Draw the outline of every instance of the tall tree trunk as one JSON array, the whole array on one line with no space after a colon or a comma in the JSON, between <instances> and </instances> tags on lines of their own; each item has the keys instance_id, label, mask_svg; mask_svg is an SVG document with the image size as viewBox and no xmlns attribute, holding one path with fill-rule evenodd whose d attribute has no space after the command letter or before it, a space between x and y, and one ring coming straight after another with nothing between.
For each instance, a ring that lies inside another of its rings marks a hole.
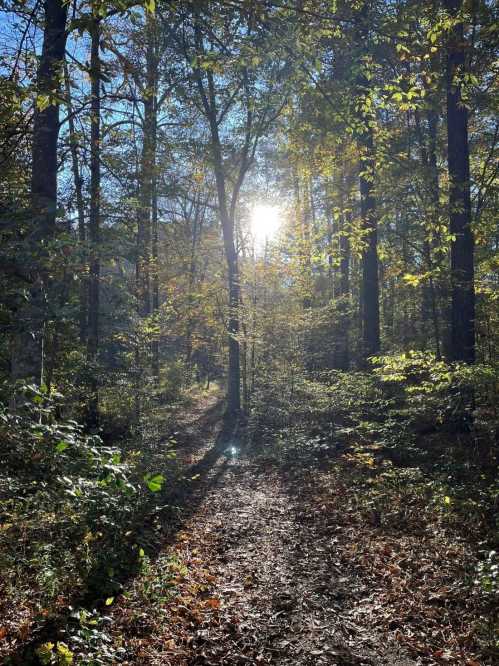
<instances>
[{"instance_id":1,"label":"tall tree trunk","mask_svg":"<svg viewBox=\"0 0 499 666\"><path fill-rule=\"evenodd\" d=\"M373 126L375 119L368 78L364 70L365 65L360 54L364 55L366 36L368 29L368 3L364 1L357 19L356 29L357 47L359 51L358 63L360 70L357 79L355 102L357 110L359 128L357 134L357 139L360 151L360 197L361 215L365 246L362 256L362 276L361 289L363 350L364 362L369 357L378 353L380 348L379 284L377 244L377 218L375 194L375 156Z\"/></svg>"},{"instance_id":2,"label":"tall tree trunk","mask_svg":"<svg viewBox=\"0 0 499 666\"><path fill-rule=\"evenodd\" d=\"M312 305L313 286L312 285L312 258L311 235L311 228L315 213L313 202L311 184L311 179L304 179L303 190L303 211L301 217L301 232L302 258L304 270L305 288L305 293L303 303L304 310L310 309Z\"/></svg>"},{"instance_id":3,"label":"tall tree trunk","mask_svg":"<svg viewBox=\"0 0 499 666\"><path fill-rule=\"evenodd\" d=\"M226 415L229 421L236 418L241 409L240 384L239 315L240 291L238 258L235 243L235 221L229 210L223 161L215 107L212 102L213 113L209 117L211 136L211 142L217 193L219 212L221 221L228 275L229 312L228 323L228 338L229 354Z\"/></svg>"},{"instance_id":4,"label":"tall tree trunk","mask_svg":"<svg viewBox=\"0 0 499 666\"><path fill-rule=\"evenodd\" d=\"M293 171L295 205L295 225L296 241L298 248L298 257L300 273L300 280L302 292L302 301L304 310L308 310L312 307L311 270L310 224L312 212L308 189L305 183L300 183L300 175L296 166Z\"/></svg>"},{"instance_id":5,"label":"tall tree trunk","mask_svg":"<svg viewBox=\"0 0 499 666\"><path fill-rule=\"evenodd\" d=\"M155 83L151 79L153 75L150 60L151 54L148 46L147 61L147 75L144 105L143 144L142 150L139 192L138 227L137 246L137 281L138 312L143 317L147 317L151 312L151 283L150 279L151 265L151 229L152 193L154 162L154 136L155 126L154 91Z\"/></svg>"},{"instance_id":6,"label":"tall tree trunk","mask_svg":"<svg viewBox=\"0 0 499 666\"><path fill-rule=\"evenodd\" d=\"M159 248L158 200L157 193L157 182L156 169L154 169L152 188L152 219L151 221L152 233L152 313L157 317L159 313L159 258L158 254ZM159 382L160 370L159 347L159 342L160 332L157 330L152 342L152 373L157 384ZM156 135L154 141L154 152L156 152Z\"/></svg>"},{"instance_id":7,"label":"tall tree trunk","mask_svg":"<svg viewBox=\"0 0 499 666\"><path fill-rule=\"evenodd\" d=\"M32 207L35 220L34 234L40 241L53 237L55 233L57 202L57 145L59 130L59 102L53 97L59 93L67 37L66 26L68 4L62 0L45 0L44 5L45 19L44 38L37 76L37 100L34 117L33 136L33 158L31 184Z\"/></svg>"},{"instance_id":8,"label":"tall tree trunk","mask_svg":"<svg viewBox=\"0 0 499 666\"><path fill-rule=\"evenodd\" d=\"M229 317L228 324L229 346L228 388L227 397L227 414L229 419L236 416L240 411L240 370L239 329L239 313L240 291L238 259L234 241L234 222L223 211L222 205L221 215L225 250L228 269L229 303ZM221 200L219 195L219 201L223 200L223 194Z\"/></svg>"},{"instance_id":9,"label":"tall tree trunk","mask_svg":"<svg viewBox=\"0 0 499 666\"><path fill-rule=\"evenodd\" d=\"M243 95L246 115L243 145L239 151L239 163L232 185L230 198L227 191L227 172L224 162L219 127L222 119L235 103L237 93L231 96L221 115L217 103L217 91L213 69L209 67L203 72L199 64L192 67L204 113L209 124L212 162L215 176L219 211L222 228L228 276L229 307L228 328L229 358L226 415L228 422L236 421L241 409L240 386L240 354L239 345L240 311L240 292L238 254L235 241L235 219L237 203L240 191L253 159L262 127L257 127L254 122L254 102L250 89L250 82L247 67L242 68L241 91ZM197 56L205 57L206 53L199 19L201 3L192 3L194 19L194 48ZM248 24L248 35L252 26Z\"/></svg>"},{"instance_id":10,"label":"tall tree trunk","mask_svg":"<svg viewBox=\"0 0 499 666\"><path fill-rule=\"evenodd\" d=\"M76 135L71 90L71 83L67 64L64 60L64 74L66 94L66 102L68 114L69 136L73 177L76 199L76 205L78 224L78 237L80 248L79 248L82 264L85 265L87 260L86 253L86 239L85 216L83 193L83 179L80 172L78 149L78 140ZM79 332L80 342L86 343L87 334L88 304L88 281L84 270L81 270L79 277Z\"/></svg>"},{"instance_id":11,"label":"tall tree trunk","mask_svg":"<svg viewBox=\"0 0 499 666\"><path fill-rule=\"evenodd\" d=\"M237 192L233 192L230 206L227 192L221 142L219 132L218 117L214 79L212 71L208 69L206 74L208 83L206 94L203 84L200 71L196 68L195 73L198 86L207 118L209 123L211 139L211 149L216 185L219 213L221 222L228 273L229 316L228 321L228 345L229 349L226 418L228 422L236 421L241 409L240 386L241 382L239 336L240 323L239 318L240 288L238 257L235 242L235 220L234 216ZM203 52L200 32L197 27L196 44L199 53Z\"/></svg>"},{"instance_id":12,"label":"tall tree trunk","mask_svg":"<svg viewBox=\"0 0 499 666\"><path fill-rule=\"evenodd\" d=\"M329 298L334 298L336 294L334 258L335 250L335 221L333 211L332 189L334 184L332 178L325 181L324 198L327 226L327 253L328 267L327 271L328 283L328 292Z\"/></svg>"},{"instance_id":13,"label":"tall tree trunk","mask_svg":"<svg viewBox=\"0 0 499 666\"><path fill-rule=\"evenodd\" d=\"M148 14L146 20L146 87L144 95L144 113L143 144L139 212L138 283L139 301L139 312L143 317L159 311L158 238L157 177L156 172L157 128L157 82L158 74L157 29L155 16ZM151 367L153 375L157 381L159 377L159 333L155 332L151 344Z\"/></svg>"},{"instance_id":14,"label":"tall tree trunk","mask_svg":"<svg viewBox=\"0 0 499 666\"><path fill-rule=\"evenodd\" d=\"M59 101L53 96L58 94L60 74L62 70L67 37L66 28L68 4L62 0L44 0L44 31L42 51L37 72L37 97L34 115L32 156L31 199L32 226L27 242L33 245L34 267L31 272L33 280L29 302L19 310L19 333L14 341L12 359L12 378L43 383L43 336L47 316L48 278L49 246L56 232L57 190L57 147L59 131Z\"/></svg>"},{"instance_id":15,"label":"tall tree trunk","mask_svg":"<svg viewBox=\"0 0 499 666\"><path fill-rule=\"evenodd\" d=\"M240 365L239 342L238 338L239 332L239 309L240 291L238 261L233 238L233 229L229 219L223 222L224 234L224 239L228 269L229 299L229 305L230 311L228 324L229 344L229 359L227 405L227 413L229 417L237 415L240 411Z\"/></svg>"},{"instance_id":16,"label":"tall tree trunk","mask_svg":"<svg viewBox=\"0 0 499 666\"><path fill-rule=\"evenodd\" d=\"M340 231L338 245L340 259L338 289L340 322L339 331L339 338L337 348L336 367L343 370L348 370L350 361L350 346L349 342L350 332L350 241L349 234L351 230L352 215L349 202L345 211L345 194L348 201L350 196L351 184L351 179L347 174L347 178L341 178L339 183L340 193Z\"/></svg>"},{"instance_id":17,"label":"tall tree trunk","mask_svg":"<svg viewBox=\"0 0 499 666\"><path fill-rule=\"evenodd\" d=\"M189 368L192 362L193 347L192 340L195 324L194 304L195 302L194 293L197 277L197 249L198 241L201 231L202 217L204 213L200 207L200 198L198 195L191 210L192 221L191 230L191 250L189 266L188 295L188 306L189 310L186 331L186 363Z\"/></svg>"},{"instance_id":18,"label":"tall tree trunk","mask_svg":"<svg viewBox=\"0 0 499 666\"><path fill-rule=\"evenodd\" d=\"M365 359L379 352L380 346L379 290L377 242L377 221L376 206L374 194L374 146L372 129L367 127L362 138L362 147L363 151L360 164L361 173L360 178L361 212L362 224L365 235L365 247L362 254L362 283L361 288L362 310L362 323L364 354Z\"/></svg>"},{"instance_id":19,"label":"tall tree trunk","mask_svg":"<svg viewBox=\"0 0 499 666\"><path fill-rule=\"evenodd\" d=\"M90 61L91 77L91 138L90 161L90 205L89 228L89 295L88 318L87 358L90 368L91 375L88 411L88 425L95 428L98 424L98 389L97 360L99 345L100 257L100 165L101 81L100 40L100 20L95 18L92 25L91 36L91 57Z\"/></svg>"},{"instance_id":20,"label":"tall tree trunk","mask_svg":"<svg viewBox=\"0 0 499 666\"><path fill-rule=\"evenodd\" d=\"M417 109L414 116L416 129L420 150L421 161L424 168L429 189L429 196L427 200L429 211L431 234L431 241L428 229L424 229L423 256L429 276L427 282L423 283L422 302L423 342L426 346L427 338L426 322L431 321L436 355L439 359L441 355L441 340L439 311L437 297L437 291L435 283L435 268L434 247L438 242L439 202L439 185L436 148L437 116L433 110L428 110L428 145L425 138L420 116Z\"/></svg>"},{"instance_id":21,"label":"tall tree trunk","mask_svg":"<svg viewBox=\"0 0 499 666\"><path fill-rule=\"evenodd\" d=\"M454 239L451 243L451 283L452 291L451 314L451 360L474 363L475 359L475 303L474 280L474 240L471 223L470 176L468 130L468 111L462 98L462 85L461 81L465 68L465 40L463 22L457 22L449 34L447 58L447 122L448 144L449 200L450 231ZM444 0L444 5L452 18L456 18L462 7L462 0Z\"/></svg>"}]
</instances>

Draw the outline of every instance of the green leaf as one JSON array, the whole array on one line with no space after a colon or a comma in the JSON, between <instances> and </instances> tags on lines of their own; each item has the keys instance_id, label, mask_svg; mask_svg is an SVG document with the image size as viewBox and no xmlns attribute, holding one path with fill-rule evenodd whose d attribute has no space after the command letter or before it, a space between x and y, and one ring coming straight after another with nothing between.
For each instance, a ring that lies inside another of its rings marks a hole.
<instances>
[{"instance_id":1,"label":"green leaf","mask_svg":"<svg viewBox=\"0 0 499 666\"><path fill-rule=\"evenodd\" d=\"M148 487L152 492L157 492L161 490L165 479L164 475L157 474L153 476L145 479Z\"/></svg>"},{"instance_id":2,"label":"green leaf","mask_svg":"<svg viewBox=\"0 0 499 666\"><path fill-rule=\"evenodd\" d=\"M146 11L150 13L150 14L154 14L155 12L155 0L144 0L144 4Z\"/></svg>"},{"instance_id":3,"label":"green leaf","mask_svg":"<svg viewBox=\"0 0 499 666\"><path fill-rule=\"evenodd\" d=\"M143 558L145 556L145 552L143 548L140 548L138 552L139 558Z\"/></svg>"},{"instance_id":4,"label":"green leaf","mask_svg":"<svg viewBox=\"0 0 499 666\"><path fill-rule=\"evenodd\" d=\"M69 447L69 444L66 442L62 440L56 445L55 449L57 453L61 453Z\"/></svg>"}]
</instances>

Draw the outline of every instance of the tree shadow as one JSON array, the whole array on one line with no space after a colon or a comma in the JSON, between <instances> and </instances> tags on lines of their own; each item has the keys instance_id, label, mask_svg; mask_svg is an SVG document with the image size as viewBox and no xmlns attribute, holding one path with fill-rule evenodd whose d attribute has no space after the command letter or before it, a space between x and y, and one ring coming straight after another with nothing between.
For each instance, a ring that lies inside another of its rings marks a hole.
<instances>
[{"instance_id":1,"label":"tree shadow","mask_svg":"<svg viewBox=\"0 0 499 666\"><path fill-rule=\"evenodd\" d=\"M181 476L169 489L155 495L151 500L141 507L132 518L125 536L116 545L112 553L113 560L104 563L100 560L87 573L82 590L71 596L66 597L64 609L49 617L37 627L28 642L24 642L8 655L5 663L15 666L29 666L39 663L35 648L48 641L63 641L74 620L71 614L74 609L94 610L105 606L104 598L120 593L141 572L142 560L138 555L139 545L153 564L163 550L174 543L177 534L196 512L206 495L219 481L227 469L228 458L221 460L227 447L232 441L232 431L222 424L223 401L219 400L192 422L186 424L184 433L179 435L179 451L194 455L206 446L206 441L215 436L213 445L204 452L200 459L185 468ZM188 428L193 426L195 430L194 434ZM222 427L217 430L219 423Z\"/></svg>"},{"instance_id":2,"label":"tree shadow","mask_svg":"<svg viewBox=\"0 0 499 666\"><path fill-rule=\"evenodd\" d=\"M316 486L318 476L321 472L318 461L305 465L304 469L296 474L297 466L288 464L276 469L284 491L287 495L301 525L299 540L300 547L295 550L293 560L290 564L297 587L314 591L318 598L318 606L323 609L333 609L333 617L336 624L336 635L329 640L334 649L334 658L332 662L338 666L414 666L416 662L397 641L390 640L374 628L369 629L356 620L356 613L351 614L352 609L361 606L363 599L371 594L368 581L364 581L358 570L338 563L334 528L344 523L330 522L328 515L316 510L321 504L318 494L314 501L314 491L320 494L320 486ZM320 549L321 558L315 569L310 566L310 555L308 547L311 543Z\"/></svg>"}]
</instances>

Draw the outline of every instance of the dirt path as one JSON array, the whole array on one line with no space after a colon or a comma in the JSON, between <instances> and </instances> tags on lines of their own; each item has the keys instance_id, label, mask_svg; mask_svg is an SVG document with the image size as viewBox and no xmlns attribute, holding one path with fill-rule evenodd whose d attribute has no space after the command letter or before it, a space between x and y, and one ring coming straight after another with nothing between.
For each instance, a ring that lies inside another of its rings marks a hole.
<instances>
[{"instance_id":1,"label":"dirt path","mask_svg":"<svg viewBox=\"0 0 499 666\"><path fill-rule=\"evenodd\" d=\"M126 556L121 567L100 578L102 563L88 574L89 586L63 597L53 615L41 616L31 634L19 635L7 664L18 666L39 663L40 646L49 646L50 663L89 666L123 664L127 666L216 666L272 664L286 666L483 666L497 663L493 656L478 659L490 612L466 580L477 569L466 540L430 506L424 493L413 494L407 481L384 487L382 511L368 493L377 478L373 474L374 458L346 453L322 460L289 454L286 461L247 454L221 430L223 404L218 391L196 395L176 425L178 464L167 457L163 444L155 452L158 468L165 476L164 488L150 496L116 540Z\"/></svg>"},{"instance_id":2,"label":"dirt path","mask_svg":"<svg viewBox=\"0 0 499 666\"><path fill-rule=\"evenodd\" d=\"M245 460L234 458L215 488L207 495L201 516L204 531L217 534L217 580L212 593L220 600L219 624L198 633L190 663L242 664L247 663L298 664L396 664L414 663L401 658L395 646L390 650L380 647L379 640L348 617L348 587L358 587L358 583L342 576L341 563L335 563L334 544L316 529L290 497L282 480L275 472L265 472Z\"/></svg>"},{"instance_id":3,"label":"dirt path","mask_svg":"<svg viewBox=\"0 0 499 666\"><path fill-rule=\"evenodd\" d=\"M134 580L112 611L112 633L126 664L205 665L254 664L407 666L418 662L403 656L397 643L386 644L386 640L363 625L358 612L359 590L361 598L363 583L344 571L335 551L335 540L314 519L314 507L305 505L296 498L286 478L274 467L265 469L229 445L217 443L218 427L214 424L205 430L191 426L191 436L205 437L206 443L194 453L184 452L185 461L196 472L187 505L179 506L179 522L170 544L151 563L145 556L142 574Z\"/></svg>"}]
</instances>

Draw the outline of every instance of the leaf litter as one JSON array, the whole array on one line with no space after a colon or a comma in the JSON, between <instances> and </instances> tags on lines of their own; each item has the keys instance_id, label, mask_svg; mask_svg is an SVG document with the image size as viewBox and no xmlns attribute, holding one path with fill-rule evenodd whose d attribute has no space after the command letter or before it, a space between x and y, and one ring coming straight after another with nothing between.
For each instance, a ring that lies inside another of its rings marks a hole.
<instances>
[{"instance_id":1,"label":"leaf litter","mask_svg":"<svg viewBox=\"0 0 499 666\"><path fill-rule=\"evenodd\" d=\"M121 657L111 663L175 666L266 664L302 666L394 666L458 664L466 666L483 666L494 663L494 657L480 655L479 635L485 622L482 605L470 586L467 576L476 564L465 539L435 523L416 505L398 521L399 506L386 506L386 525L363 499L358 471L348 456L340 456L319 468L242 455L225 455L215 442L217 426L212 424L207 428L186 425L183 439L191 442L178 452L185 468L192 469L211 456L211 465L202 466L186 481L193 491L185 498L180 493L174 511L177 522L171 523L172 512L167 513L160 528L157 522L148 528L170 536L157 554L150 558L147 547L141 548L141 570L106 609L114 654Z\"/></svg>"}]
</instances>

